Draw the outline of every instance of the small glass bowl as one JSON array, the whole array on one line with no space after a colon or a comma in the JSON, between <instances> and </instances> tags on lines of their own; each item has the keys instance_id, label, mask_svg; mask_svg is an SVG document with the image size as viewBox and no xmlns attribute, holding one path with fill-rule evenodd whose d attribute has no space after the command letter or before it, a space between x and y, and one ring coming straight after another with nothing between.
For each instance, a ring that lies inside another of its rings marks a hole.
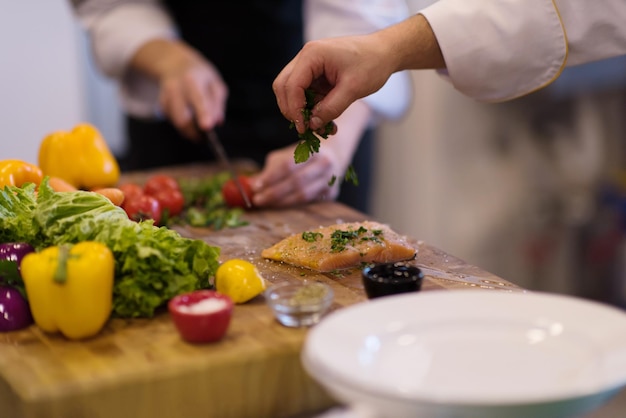
<instances>
[{"instance_id":1,"label":"small glass bowl","mask_svg":"<svg viewBox=\"0 0 626 418\"><path fill-rule=\"evenodd\" d=\"M418 291L421 290L424 274L419 268L406 263L398 262L394 263L385 263L369 265L364 268L362 272L362 279L366 294L369 299L402 293Z\"/></svg>"},{"instance_id":2,"label":"small glass bowl","mask_svg":"<svg viewBox=\"0 0 626 418\"><path fill-rule=\"evenodd\" d=\"M276 319L283 325L289 327L305 327L313 325L319 322L322 317L330 307L332 303L334 295L333 291L330 286L319 282L303 282L299 283L283 283L272 286L265 291L265 297L268 304L271 308Z\"/></svg>"}]
</instances>

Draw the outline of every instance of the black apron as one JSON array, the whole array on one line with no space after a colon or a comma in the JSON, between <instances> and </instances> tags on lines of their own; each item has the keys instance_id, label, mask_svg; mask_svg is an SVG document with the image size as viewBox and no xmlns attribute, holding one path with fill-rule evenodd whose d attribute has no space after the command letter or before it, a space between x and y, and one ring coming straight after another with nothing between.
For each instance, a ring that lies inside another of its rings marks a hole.
<instances>
[{"instance_id":1,"label":"black apron","mask_svg":"<svg viewBox=\"0 0 626 418\"><path fill-rule=\"evenodd\" d=\"M272 82L285 65L298 53L303 43L302 0L248 0L226 1L170 0L164 2L177 25L182 39L202 53L220 72L229 90L225 123L216 129L230 158L249 158L262 166L266 155L271 151L298 142L297 133L279 111L272 88ZM169 121L145 120L127 117L129 142L127 155L120 158L123 170L135 170L194 162L215 160L211 151L182 137ZM344 184L342 195L351 191L354 195L347 203L361 210L365 210L367 184L355 188ZM362 168L355 167L363 183L368 183L370 153L367 149L367 166ZM371 140L364 144L369 149Z\"/></svg>"}]
</instances>

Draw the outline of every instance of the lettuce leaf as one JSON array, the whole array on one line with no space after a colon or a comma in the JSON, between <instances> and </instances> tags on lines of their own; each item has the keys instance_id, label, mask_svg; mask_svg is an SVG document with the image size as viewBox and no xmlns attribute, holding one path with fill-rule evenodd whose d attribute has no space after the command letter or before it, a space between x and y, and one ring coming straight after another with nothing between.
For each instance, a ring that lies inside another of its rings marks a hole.
<instances>
[{"instance_id":1,"label":"lettuce leaf","mask_svg":"<svg viewBox=\"0 0 626 418\"><path fill-rule=\"evenodd\" d=\"M213 286L212 280L218 265L219 248L211 246L204 241L185 238L172 229L154 226L152 221L135 222L129 219L124 210L114 205L105 197L96 193L83 191L69 192L54 192L45 179L40 186L37 195L33 184L24 188L6 187L0 194L0 218L2 227L0 234L2 242L27 242L39 249L54 245L92 240L104 243L112 250L116 261L113 297L113 314L122 317L152 317L155 310L177 294Z\"/></svg>"},{"instance_id":2,"label":"lettuce leaf","mask_svg":"<svg viewBox=\"0 0 626 418\"><path fill-rule=\"evenodd\" d=\"M0 242L29 242L39 240L38 231L32 221L37 204L34 184L29 184L21 188L6 186L0 190Z\"/></svg>"}]
</instances>

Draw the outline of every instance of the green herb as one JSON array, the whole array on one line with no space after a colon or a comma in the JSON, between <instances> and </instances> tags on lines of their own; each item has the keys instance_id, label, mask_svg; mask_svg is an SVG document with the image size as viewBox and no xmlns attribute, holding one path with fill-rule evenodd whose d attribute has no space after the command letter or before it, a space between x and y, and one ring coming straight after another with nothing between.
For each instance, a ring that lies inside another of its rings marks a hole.
<instances>
[{"instance_id":1,"label":"green herb","mask_svg":"<svg viewBox=\"0 0 626 418\"><path fill-rule=\"evenodd\" d=\"M305 92L306 101L305 106L302 110L304 121L307 127L304 133L297 133L300 140L294 152L294 159L296 163L302 163L307 161L313 153L319 152L320 144L320 137L326 140L334 128L334 122L329 122L325 127L323 133L318 135L311 130L308 125L315 102L315 94L312 90L308 89ZM291 128L295 128L295 124L293 121L290 126Z\"/></svg>"},{"instance_id":2,"label":"green herb","mask_svg":"<svg viewBox=\"0 0 626 418\"><path fill-rule=\"evenodd\" d=\"M319 152L321 142L319 138L327 139L330 134L334 131L335 125L333 121L328 122L324 127L323 133L314 133L308 126L313 108L315 105L315 92L308 88L305 92L305 106L302 110L303 119L307 127L304 133L297 133L300 141L296 147L294 153L294 162L299 163L306 162L313 154ZM345 180L350 181L355 185L359 185L357 175L352 165L350 165L345 175ZM334 185L336 181L336 177L334 174L328 184L330 186ZM295 123L291 122L290 128L295 128Z\"/></svg>"},{"instance_id":3,"label":"green herb","mask_svg":"<svg viewBox=\"0 0 626 418\"><path fill-rule=\"evenodd\" d=\"M367 241L382 242L380 235L382 235L383 231L379 229L377 230L372 230L372 235L370 236L365 236L361 237L361 241Z\"/></svg>"},{"instance_id":4,"label":"green herb","mask_svg":"<svg viewBox=\"0 0 626 418\"><path fill-rule=\"evenodd\" d=\"M246 225L249 223L241 218L245 211L240 208L230 208L226 205L221 192L223 184L227 181L230 175L226 171L215 175L203 178L187 178L178 180L184 197L185 207L181 215L168 219L168 225L175 224L187 224L196 227L206 227L218 230L225 228L233 228Z\"/></svg>"},{"instance_id":5,"label":"green herb","mask_svg":"<svg viewBox=\"0 0 626 418\"><path fill-rule=\"evenodd\" d=\"M336 278L340 279L344 277L344 271L338 270L333 270L333 271L329 273Z\"/></svg>"},{"instance_id":6,"label":"green herb","mask_svg":"<svg viewBox=\"0 0 626 418\"><path fill-rule=\"evenodd\" d=\"M302 239L307 242L314 242L318 240L319 239L323 238L323 234L319 232L308 232L306 231L302 233Z\"/></svg>"},{"instance_id":7,"label":"green herb","mask_svg":"<svg viewBox=\"0 0 626 418\"><path fill-rule=\"evenodd\" d=\"M358 186L359 184L357 174L353 166L351 165L350 165L347 170L345 176L345 180L348 181L352 182L353 185Z\"/></svg>"},{"instance_id":8,"label":"green herb","mask_svg":"<svg viewBox=\"0 0 626 418\"><path fill-rule=\"evenodd\" d=\"M372 230L370 236L365 234L369 231L361 225L357 230L335 230L331 235L331 252L336 253L345 250L348 245L353 245L357 240L364 241L382 242L381 236L382 234L382 230Z\"/></svg>"}]
</instances>

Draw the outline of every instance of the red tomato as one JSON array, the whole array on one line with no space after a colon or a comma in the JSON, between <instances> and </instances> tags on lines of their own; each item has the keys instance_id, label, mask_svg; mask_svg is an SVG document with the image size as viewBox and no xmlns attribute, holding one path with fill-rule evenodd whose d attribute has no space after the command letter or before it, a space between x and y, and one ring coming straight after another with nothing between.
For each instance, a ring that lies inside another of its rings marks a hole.
<instances>
[{"instance_id":1,"label":"red tomato","mask_svg":"<svg viewBox=\"0 0 626 418\"><path fill-rule=\"evenodd\" d=\"M180 191L180 187L177 180L170 176L162 174L156 174L148 178L144 186L144 192L149 195L155 195L159 192L163 190L176 190Z\"/></svg>"},{"instance_id":2,"label":"red tomato","mask_svg":"<svg viewBox=\"0 0 626 418\"><path fill-rule=\"evenodd\" d=\"M161 208L158 200L151 196L143 194L124 202L123 207L130 219L138 222L143 220L150 219L154 220L155 225L159 225L161 218Z\"/></svg>"},{"instance_id":3,"label":"red tomato","mask_svg":"<svg viewBox=\"0 0 626 418\"><path fill-rule=\"evenodd\" d=\"M237 207L246 208L246 204L237 187L233 179L227 180L222 187L222 195L226 203L230 207ZM237 178L241 184L247 197L251 202L253 193L250 183L250 178L240 174Z\"/></svg>"},{"instance_id":4,"label":"red tomato","mask_svg":"<svg viewBox=\"0 0 626 418\"><path fill-rule=\"evenodd\" d=\"M124 196L124 201L128 201L133 199L144 194L142 187L137 184L133 183L126 183L117 187L123 192Z\"/></svg>"},{"instance_id":5,"label":"red tomato","mask_svg":"<svg viewBox=\"0 0 626 418\"><path fill-rule=\"evenodd\" d=\"M167 210L168 216L175 216L181 213L183 209L184 205L184 197L181 191L174 189L163 189L152 195L159 203L161 207L162 211Z\"/></svg>"}]
</instances>

